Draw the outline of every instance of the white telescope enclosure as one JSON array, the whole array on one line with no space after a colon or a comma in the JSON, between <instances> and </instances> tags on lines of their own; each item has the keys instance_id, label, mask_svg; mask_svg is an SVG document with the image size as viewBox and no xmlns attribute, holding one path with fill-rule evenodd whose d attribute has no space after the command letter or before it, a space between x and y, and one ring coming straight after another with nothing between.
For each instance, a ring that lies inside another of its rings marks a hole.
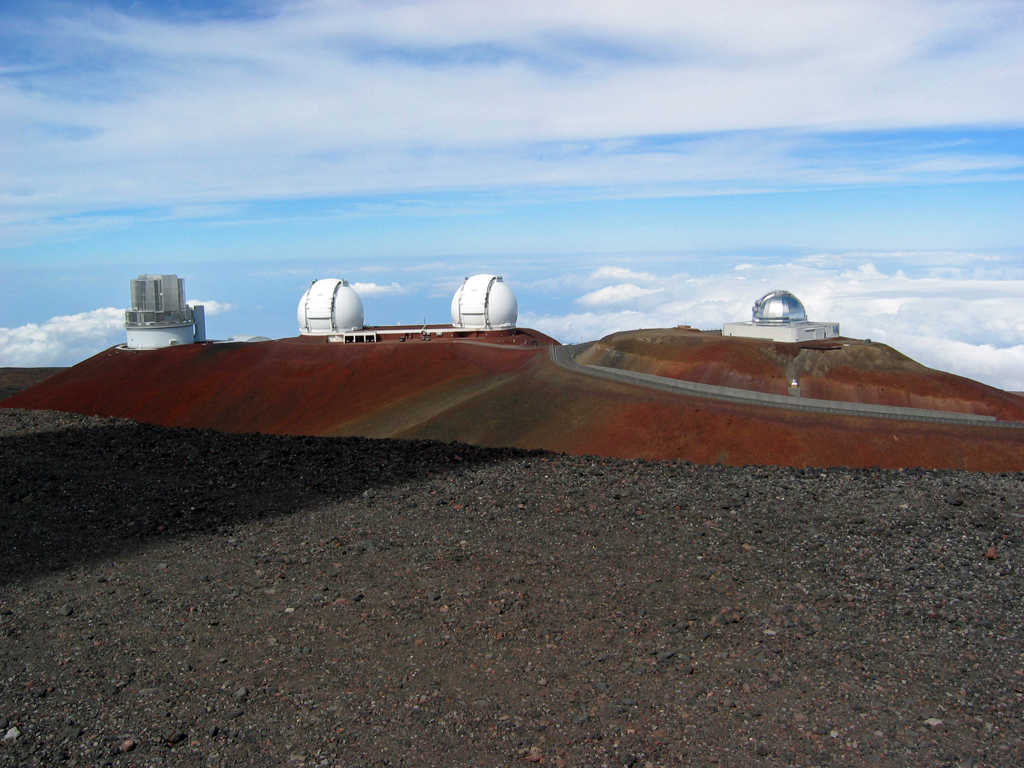
<instances>
[{"instance_id":1,"label":"white telescope enclosure","mask_svg":"<svg viewBox=\"0 0 1024 768\"><path fill-rule=\"evenodd\" d=\"M127 348L132 349L154 349L191 343L205 340L205 315L202 307L191 308L186 303L183 280L172 274L142 275L130 281L131 309L126 311L124 326L127 332Z\"/></svg>"},{"instance_id":2,"label":"white telescope enclosure","mask_svg":"<svg viewBox=\"0 0 1024 768\"><path fill-rule=\"evenodd\" d=\"M452 325L457 328L490 330L515 328L518 317L518 305L514 294L503 281L501 276L482 274L466 278L454 295L451 305Z\"/></svg>"},{"instance_id":3,"label":"white telescope enclosure","mask_svg":"<svg viewBox=\"0 0 1024 768\"><path fill-rule=\"evenodd\" d=\"M364 310L362 302L358 295L346 280L328 278L314 281L300 299L297 310L297 318L301 335L326 335L343 331L357 330L364 326Z\"/></svg>"}]
</instances>

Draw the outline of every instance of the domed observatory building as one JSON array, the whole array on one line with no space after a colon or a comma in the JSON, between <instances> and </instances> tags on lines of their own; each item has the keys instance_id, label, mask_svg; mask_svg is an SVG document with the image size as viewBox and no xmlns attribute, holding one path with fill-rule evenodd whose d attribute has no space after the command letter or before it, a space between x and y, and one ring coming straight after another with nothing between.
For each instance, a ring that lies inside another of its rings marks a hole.
<instances>
[{"instance_id":1,"label":"domed observatory building","mask_svg":"<svg viewBox=\"0 0 1024 768\"><path fill-rule=\"evenodd\" d=\"M516 296L499 275L480 274L465 278L454 294L451 303L452 324L428 324L424 318L424 323L387 325L365 325L363 304L355 290L344 280L330 279L314 281L299 301L297 316L301 336L311 342L321 340L327 343L397 343L440 341L445 342L473 341L507 345L530 346L557 344L555 340L537 331L518 328L518 305Z\"/></svg>"},{"instance_id":2,"label":"domed observatory building","mask_svg":"<svg viewBox=\"0 0 1024 768\"><path fill-rule=\"evenodd\" d=\"M175 275L141 275L136 279L130 281L131 309L126 311L124 326L127 332L127 349L156 349L205 341L206 337L204 309L202 305L191 307L186 304L183 280Z\"/></svg>"},{"instance_id":3,"label":"domed observatory building","mask_svg":"<svg viewBox=\"0 0 1024 768\"><path fill-rule=\"evenodd\" d=\"M300 299L297 309L297 316L300 334L304 336L327 336L329 341L342 341L346 343L376 341L376 333L364 329L364 307L359 296L346 280L330 278L314 280Z\"/></svg>"},{"instance_id":4,"label":"domed observatory building","mask_svg":"<svg viewBox=\"0 0 1024 768\"><path fill-rule=\"evenodd\" d=\"M791 343L834 338L840 335L839 323L833 322L813 322L808 320L804 306L798 298L788 291L778 290L767 293L758 299L752 307L752 321L727 323L723 327L723 336L754 338Z\"/></svg>"},{"instance_id":5,"label":"domed observatory building","mask_svg":"<svg viewBox=\"0 0 1024 768\"><path fill-rule=\"evenodd\" d=\"M452 326L457 329L484 331L515 329L518 318L518 305L515 296L499 276L482 274L466 278L453 297L451 305Z\"/></svg>"}]
</instances>

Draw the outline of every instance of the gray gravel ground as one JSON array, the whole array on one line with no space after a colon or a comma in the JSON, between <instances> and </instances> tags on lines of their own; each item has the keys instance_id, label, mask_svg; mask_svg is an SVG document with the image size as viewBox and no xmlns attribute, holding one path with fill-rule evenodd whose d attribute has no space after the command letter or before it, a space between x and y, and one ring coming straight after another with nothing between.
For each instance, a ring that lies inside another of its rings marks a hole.
<instances>
[{"instance_id":1,"label":"gray gravel ground","mask_svg":"<svg viewBox=\"0 0 1024 768\"><path fill-rule=\"evenodd\" d=\"M635 462L432 443L223 434L41 412L0 411L0 510L4 543L0 574L0 765L223 766L654 766L1016 766L1024 763L1024 649L1021 565L1024 476L922 471L801 470Z\"/></svg>"}]
</instances>

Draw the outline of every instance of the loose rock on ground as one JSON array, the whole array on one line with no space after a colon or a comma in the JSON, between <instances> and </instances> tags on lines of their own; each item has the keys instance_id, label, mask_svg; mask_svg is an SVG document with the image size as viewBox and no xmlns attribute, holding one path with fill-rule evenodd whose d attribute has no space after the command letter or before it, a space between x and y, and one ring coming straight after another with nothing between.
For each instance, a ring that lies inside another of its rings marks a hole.
<instances>
[{"instance_id":1,"label":"loose rock on ground","mask_svg":"<svg viewBox=\"0 0 1024 768\"><path fill-rule=\"evenodd\" d=\"M0 766L311 766L548 765L583 766L1012 766L1024 763L1024 649L1021 560L1024 478L1020 474L705 466L677 462L649 463L433 443L224 434L44 412L0 410L0 506L5 544L0 569Z\"/></svg>"}]
</instances>

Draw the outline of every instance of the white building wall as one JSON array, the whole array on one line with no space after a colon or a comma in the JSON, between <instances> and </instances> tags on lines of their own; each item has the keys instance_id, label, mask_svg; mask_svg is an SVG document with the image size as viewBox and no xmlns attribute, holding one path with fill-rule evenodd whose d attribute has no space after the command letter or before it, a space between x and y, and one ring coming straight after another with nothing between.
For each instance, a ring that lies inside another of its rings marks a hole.
<instances>
[{"instance_id":1,"label":"white building wall","mask_svg":"<svg viewBox=\"0 0 1024 768\"><path fill-rule=\"evenodd\" d=\"M191 344L194 340L194 326L191 324L183 326L134 328L127 328L127 348L132 349L155 349L178 345Z\"/></svg>"},{"instance_id":2,"label":"white building wall","mask_svg":"<svg viewBox=\"0 0 1024 768\"><path fill-rule=\"evenodd\" d=\"M792 343L833 338L840 336L839 324L831 322L805 322L772 324L748 322L727 323L723 327L723 336L728 336L763 339L787 343Z\"/></svg>"},{"instance_id":3,"label":"white building wall","mask_svg":"<svg viewBox=\"0 0 1024 768\"><path fill-rule=\"evenodd\" d=\"M206 337L205 306L200 304L192 308L193 312L194 326L194 340L197 342L204 342L208 339Z\"/></svg>"}]
</instances>

